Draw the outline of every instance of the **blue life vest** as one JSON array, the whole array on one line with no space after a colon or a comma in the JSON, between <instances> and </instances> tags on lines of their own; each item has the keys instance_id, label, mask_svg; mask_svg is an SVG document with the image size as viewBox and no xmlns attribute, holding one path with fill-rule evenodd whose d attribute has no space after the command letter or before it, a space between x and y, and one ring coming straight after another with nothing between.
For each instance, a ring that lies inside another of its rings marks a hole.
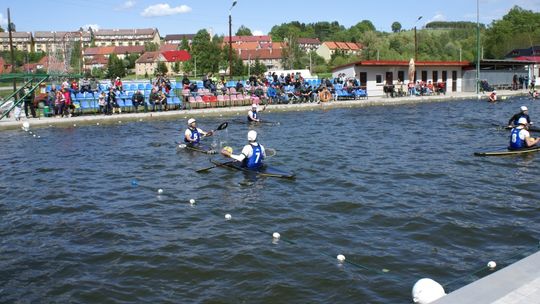
<instances>
[{"instance_id":1,"label":"blue life vest","mask_svg":"<svg viewBox=\"0 0 540 304\"><path fill-rule=\"evenodd\" d=\"M512 129L510 137L510 144L509 148L512 149L521 149L526 147L525 141L520 138L519 135L520 131L524 129L513 128L515 129Z\"/></svg>"},{"instance_id":2,"label":"blue life vest","mask_svg":"<svg viewBox=\"0 0 540 304\"><path fill-rule=\"evenodd\" d=\"M199 133L197 128L193 129L189 128L190 132L191 132L191 136L190 137L193 141L191 142L184 138L184 142L189 143L198 144L200 141L200 133Z\"/></svg>"},{"instance_id":3,"label":"blue life vest","mask_svg":"<svg viewBox=\"0 0 540 304\"><path fill-rule=\"evenodd\" d=\"M252 149L252 153L251 157L245 159L244 161L244 165L248 168L258 168L262 166L263 165L262 160L264 156L263 157L262 149L260 145L251 145Z\"/></svg>"},{"instance_id":4,"label":"blue life vest","mask_svg":"<svg viewBox=\"0 0 540 304\"><path fill-rule=\"evenodd\" d=\"M252 114L253 118L253 120L248 114L248 121L256 121L254 120L258 119L257 111L253 111L252 109L253 116Z\"/></svg>"}]
</instances>

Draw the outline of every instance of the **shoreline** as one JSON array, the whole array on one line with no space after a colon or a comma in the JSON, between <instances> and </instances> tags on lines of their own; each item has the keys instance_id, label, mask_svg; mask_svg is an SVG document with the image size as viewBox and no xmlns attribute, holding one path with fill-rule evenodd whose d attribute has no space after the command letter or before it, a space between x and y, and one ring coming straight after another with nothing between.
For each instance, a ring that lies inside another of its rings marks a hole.
<instances>
[{"instance_id":1,"label":"shoreline","mask_svg":"<svg viewBox=\"0 0 540 304\"><path fill-rule=\"evenodd\" d=\"M160 112L113 114L114 115L88 114L66 118L44 117L27 119L22 117L20 121L11 118L0 120L0 131L19 129L23 122L29 122L32 128L49 127L61 127L79 125L90 125L99 123L112 124L137 121L164 120L173 119L186 119L190 117L200 118L209 117L228 117L245 116L251 106L237 106L235 107L205 108L201 109L181 110L175 110ZM445 95L395 97L395 98L380 96L359 100L348 100L332 101L325 103L270 104L265 112L269 113L278 112L304 111L308 110L321 109L325 110L330 109L375 106L413 104L450 101L456 100L473 99L477 98L476 92L457 92ZM521 91L500 91L499 97L502 101L508 97L517 96L526 96L528 93ZM481 94L479 102L487 102L487 95Z\"/></svg>"}]
</instances>

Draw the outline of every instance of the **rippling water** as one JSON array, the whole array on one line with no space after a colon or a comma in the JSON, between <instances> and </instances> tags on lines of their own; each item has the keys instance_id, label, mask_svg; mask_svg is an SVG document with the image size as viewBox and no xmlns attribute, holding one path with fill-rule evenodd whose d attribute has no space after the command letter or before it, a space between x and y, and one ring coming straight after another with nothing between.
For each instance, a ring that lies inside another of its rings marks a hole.
<instances>
[{"instance_id":1,"label":"rippling water","mask_svg":"<svg viewBox=\"0 0 540 304\"><path fill-rule=\"evenodd\" d=\"M521 249L534 246L540 229L538 172L540 155L491 158L473 157L473 151L505 148L508 134L493 127L491 122L504 122L523 105L529 106L533 121L540 118L540 112L530 100L515 98L495 105L476 101L465 101L280 113L263 113L265 117L281 124L256 127L261 143L278 151L267 163L297 173L297 180L257 179L219 167L201 175L193 171L211 165L206 155L174 151L184 121L139 122L110 125L36 129L40 140L20 131L2 131L0 194L0 302L56 302L255 303L410 303L410 290L417 279L430 276L451 291L479 277L468 275L492 259L504 266L523 256L507 259ZM215 144L230 144L238 151L244 143L247 125L232 123L211 140ZM202 129L216 128L222 120L199 118ZM351 263L340 265L334 257L341 252ZM273 243L271 234L279 231L283 239ZM223 219L226 213L233 215L230 221Z\"/></svg>"}]
</instances>

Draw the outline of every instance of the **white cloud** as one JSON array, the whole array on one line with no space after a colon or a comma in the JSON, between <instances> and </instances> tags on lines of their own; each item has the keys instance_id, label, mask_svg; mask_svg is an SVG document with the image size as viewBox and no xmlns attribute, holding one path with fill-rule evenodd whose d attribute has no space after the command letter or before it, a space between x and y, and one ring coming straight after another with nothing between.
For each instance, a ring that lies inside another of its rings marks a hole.
<instances>
[{"instance_id":1,"label":"white cloud","mask_svg":"<svg viewBox=\"0 0 540 304\"><path fill-rule=\"evenodd\" d=\"M89 28L92 28L93 31L98 31L100 28L101 27L97 24L84 24L86 25L82 25L81 27L86 30L89 30Z\"/></svg>"},{"instance_id":2,"label":"white cloud","mask_svg":"<svg viewBox=\"0 0 540 304\"><path fill-rule=\"evenodd\" d=\"M4 26L6 27L5 29L6 31L7 27L8 22L7 18L3 18L5 17L1 14L0 15L0 24L3 28Z\"/></svg>"},{"instance_id":3,"label":"white cloud","mask_svg":"<svg viewBox=\"0 0 540 304\"><path fill-rule=\"evenodd\" d=\"M126 10L130 9L134 7L136 3L137 2L129 0L127 1L126 1L120 6L115 10Z\"/></svg>"},{"instance_id":4,"label":"white cloud","mask_svg":"<svg viewBox=\"0 0 540 304\"><path fill-rule=\"evenodd\" d=\"M142 13L141 11L141 16L146 17L154 17L174 15L178 14L187 13L191 11L191 7L184 5L173 7L166 3L160 3L162 4L157 4L146 7Z\"/></svg>"},{"instance_id":5,"label":"white cloud","mask_svg":"<svg viewBox=\"0 0 540 304\"><path fill-rule=\"evenodd\" d=\"M264 35L263 31L259 30L255 30L251 33L255 36L262 36Z\"/></svg>"},{"instance_id":6,"label":"white cloud","mask_svg":"<svg viewBox=\"0 0 540 304\"><path fill-rule=\"evenodd\" d=\"M446 17L442 14L440 13L436 13L433 17L426 21L425 24L427 24L431 22L438 21L446 21Z\"/></svg>"}]
</instances>

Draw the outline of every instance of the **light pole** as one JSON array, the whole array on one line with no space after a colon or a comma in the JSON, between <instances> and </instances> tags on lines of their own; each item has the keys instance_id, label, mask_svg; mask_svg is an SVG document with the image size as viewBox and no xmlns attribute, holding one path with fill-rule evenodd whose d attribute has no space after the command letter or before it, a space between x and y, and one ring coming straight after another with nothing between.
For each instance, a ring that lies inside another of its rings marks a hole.
<instances>
[{"instance_id":1,"label":"light pole","mask_svg":"<svg viewBox=\"0 0 540 304\"><path fill-rule=\"evenodd\" d=\"M477 98L480 99L480 93L479 95L480 89L480 79L479 81L480 75L480 34L479 13L479 0L477 0L477 49L477 53L476 74L476 90Z\"/></svg>"},{"instance_id":2,"label":"light pole","mask_svg":"<svg viewBox=\"0 0 540 304\"><path fill-rule=\"evenodd\" d=\"M237 1L233 1L233 2L229 10L229 79L233 80L232 79L232 14L231 12L233 7L236 5Z\"/></svg>"},{"instance_id":3,"label":"light pole","mask_svg":"<svg viewBox=\"0 0 540 304\"><path fill-rule=\"evenodd\" d=\"M423 16L419 16L416 21L415 23L414 30L414 39L415 57L415 62L417 62L418 45L417 38L417 25L418 21L422 19Z\"/></svg>"}]
</instances>

